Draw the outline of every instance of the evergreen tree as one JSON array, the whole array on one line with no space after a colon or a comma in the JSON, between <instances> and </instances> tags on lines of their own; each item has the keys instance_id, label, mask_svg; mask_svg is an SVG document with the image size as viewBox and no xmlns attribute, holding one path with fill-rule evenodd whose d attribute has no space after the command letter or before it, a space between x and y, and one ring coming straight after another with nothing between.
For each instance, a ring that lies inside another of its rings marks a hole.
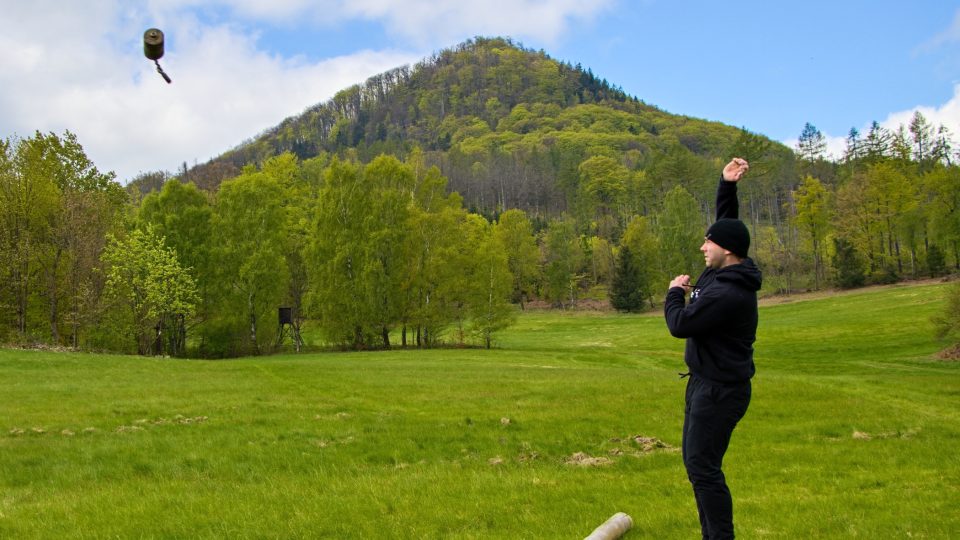
<instances>
[{"instance_id":1,"label":"evergreen tree","mask_svg":"<svg viewBox=\"0 0 960 540\"><path fill-rule=\"evenodd\" d=\"M881 161L890 156L891 151L890 146L892 137L889 131L885 128L881 127L877 121L873 121L866 137L863 143L863 154L866 159L873 163Z\"/></svg>"},{"instance_id":2,"label":"evergreen tree","mask_svg":"<svg viewBox=\"0 0 960 540\"><path fill-rule=\"evenodd\" d=\"M912 137L913 149L912 147L913 158L922 166L930 159L932 150L934 135L933 128L927 121L920 111L916 111L909 124L909 131Z\"/></svg>"},{"instance_id":3,"label":"evergreen tree","mask_svg":"<svg viewBox=\"0 0 960 540\"><path fill-rule=\"evenodd\" d=\"M944 253L937 245L933 244L927 249L927 269L931 277L936 277L942 275L946 268L946 263Z\"/></svg>"},{"instance_id":4,"label":"evergreen tree","mask_svg":"<svg viewBox=\"0 0 960 540\"><path fill-rule=\"evenodd\" d=\"M629 246L624 245L620 249L610 292L611 305L618 311L631 312L637 312L642 310L645 302L644 286L641 270L635 266L633 255L630 250Z\"/></svg>"},{"instance_id":5,"label":"evergreen tree","mask_svg":"<svg viewBox=\"0 0 960 540\"><path fill-rule=\"evenodd\" d=\"M833 260L833 265L836 271L836 281L838 286L845 289L854 288L863 286L865 279L865 266L861 258L852 243L843 238L834 238L834 248L835 254Z\"/></svg>"},{"instance_id":6,"label":"evergreen tree","mask_svg":"<svg viewBox=\"0 0 960 540\"><path fill-rule=\"evenodd\" d=\"M846 147L844 152L843 161L847 163L853 162L863 157L863 145L859 131L855 128L851 128L846 139Z\"/></svg>"},{"instance_id":7,"label":"evergreen tree","mask_svg":"<svg viewBox=\"0 0 960 540\"><path fill-rule=\"evenodd\" d=\"M939 339L949 339L960 347L960 284L955 284L950 287L945 289L946 303L944 310L933 318L936 335Z\"/></svg>"},{"instance_id":8,"label":"evergreen tree","mask_svg":"<svg viewBox=\"0 0 960 540\"><path fill-rule=\"evenodd\" d=\"M811 162L823 159L826 149L826 140L822 133L808 121L805 125L798 140L797 147L798 158Z\"/></svg>"}]
</instances>

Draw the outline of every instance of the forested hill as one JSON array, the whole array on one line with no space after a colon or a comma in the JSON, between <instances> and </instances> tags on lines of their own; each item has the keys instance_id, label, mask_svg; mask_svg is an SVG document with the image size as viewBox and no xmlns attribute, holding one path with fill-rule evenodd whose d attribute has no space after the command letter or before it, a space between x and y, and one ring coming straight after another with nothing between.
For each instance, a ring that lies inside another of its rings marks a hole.
<instances>
[{"instance_id":1,"label":"forested hill","mask_svg":"<svg viewBox=\"0 0 960 540\"><path fill-rule=\"evenodd\" d=\"M562 307L607 300L618 310L641 310L655 303L672 276L700 269L703 232L711 222L720 169L734 155L750 161L748 180L737 185L741 217L751 229L750 254L764 274L764 292L860 286L960 271L960 156L949 132L916 113L909 126L890 131L875 122L864 137L852 129L841 161L826 161L824 136L808 123L798 139L797 152L743 129L666 113L628 95L590 72L500 39L475 39L417 64L373 77L219 157L167 181L157 193L128 199L111 174L99 173L71 132L0 141L0 306L0 342L45 343L149 354L236 356L273 350L278 340L279 306L314 324L326 345L387 348L398 331L401 345L492 344L495 333L512 322L512 302L542 301ZM147 176L132 187L151 188Z\"/></svg>"},{"instance_id":2,"label":"forested hill","mask_svg":"<svg viewBox=\"0 0 960 540\"><path fill-rule=\"evenodd\" d=\"M414 147L423 150L428 164L437 165L449 181L448 188L461 194L470 208L489 216L501 209L520 208L537 215L555 215L576 207L581 183L581 162L590 157L607 154L631 170L652 172L654 185L700 182L704 175L712 177L718 160L728 157L735 146L755 159L772 152L778 164L791 155L787 148L723 124L669 114L628 95L587 68L556 61L543 52L526 49L505 38L477 38L438 53L412 67L403 66L375 76L338 94L206 163L181 172L181 178L213 192L224 179L235 177L246 164L261 164L269 157L289 151L302 160L325 154L346 155L366 162L383 153L404 159Z\"/></svg>"}]
</instances>

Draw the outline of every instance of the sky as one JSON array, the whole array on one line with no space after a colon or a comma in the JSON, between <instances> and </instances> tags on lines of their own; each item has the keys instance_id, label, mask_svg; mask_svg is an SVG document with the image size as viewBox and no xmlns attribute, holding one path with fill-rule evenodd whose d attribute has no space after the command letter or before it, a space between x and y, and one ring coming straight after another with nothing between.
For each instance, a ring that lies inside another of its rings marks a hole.
<instances>
[{"instance_id":1,"label":"sky","mask_svg":"<svg viewBox=\"0 0 960 540\"><path fill-rule=\"evenodd\" d=\"M930 123L947 127L960 148L960 3L942 0L811 0L786 2L693 0L396 0L0 0L0 139L28 138L36 132L74 133L100 171L114 171L123 184L143 173L175 170L209 160L368 77L402 65L413 65L434 53L476 36L503 36L564 62L579 64L631 95L668 112L727 123L793 145L807 122L827 136L829 151L838 156L852 127L866 134L872 121L894 130L920 111ZM143 54L143 33L157 27L165 33L165 54L159 63L174 82L167 85Z\"/></svg>"}]
</instances>

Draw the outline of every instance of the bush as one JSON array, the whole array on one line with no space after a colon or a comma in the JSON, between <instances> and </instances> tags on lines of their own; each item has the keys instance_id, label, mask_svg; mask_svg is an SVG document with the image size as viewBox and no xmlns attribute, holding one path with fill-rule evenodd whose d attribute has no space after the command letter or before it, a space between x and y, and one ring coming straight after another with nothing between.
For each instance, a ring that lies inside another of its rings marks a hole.
<instances>
[{"instance_id":1,"label":"bush","mask_svg":"<svg viewBox=\"0 0 960 540\"><path fill-rule=\"evenodd\" d=\"M835 254L833 258L833 265L836 271L836 285L844 289L860 287L864 285L865 279L865 264L853 245L847 240L843 238L834 239Z\"/></svg>"},{"instance_id":2,"label":"bush","mask_svg":"<svg viewBox=\"0 0 960 540\"><path fill-rule=\"evenodd\" d=\"M887 285L896 283L900 281L899 275L893 267L887 266L871 272L868 282L873 285Z\"/></svg>"},{"instance_id":3,"label":"bush","mask_svg":"<svg viewBox=\"0 0 960 540\"><path fill-rule=\"evenodd\" d=\"M945 310L939 315L934 316L932 320L934 324L937 338L942 339L949 339L960 344L960 282L951 287L947 288L945 293L946 297L946 303Z\"/></svg>"},{"instance_id":4,"label":"bush","mask_svg":"<svg viewBox=\"0 0 960 540\"><path fill-rule=\"evenodd\" d=\"M930 276L933 277L939 276L944 274L946 269L946 262L944 252L936 245L931 245L928 250L927 255L927 268Z\"/></svg>"}]
</instances>

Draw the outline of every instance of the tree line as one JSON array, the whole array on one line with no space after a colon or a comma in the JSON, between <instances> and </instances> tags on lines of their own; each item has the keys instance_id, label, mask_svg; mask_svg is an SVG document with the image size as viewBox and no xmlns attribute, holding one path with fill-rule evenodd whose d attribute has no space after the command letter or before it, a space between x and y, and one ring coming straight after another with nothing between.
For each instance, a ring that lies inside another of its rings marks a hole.
<instances>
[{"instance_id":1,"label":"tree line","mask_svg":"<svg viewBox=\"0 0 960 540\"><path fill-rule=\"evenodd\" d=\"M525 249L536 249L529 224L522 215L517 223L507 216L496 225L464 209L459 195L447 192L445 178L415 155L405 162L383 155L366 164L325 157L300 162L290 153L268 159L261 167L249 166L213 194L173 179L141 199L132 202L110 173L102 174L88 161L73 133L62 136L38 133L29 139L3 141L0 174L0 196L3 281L1 331L4 341L53 344L132 353L221 357L270 352L276 345L279 306L291 306L300 319L309 316L327 344L357 348L390 347L397 333L402 346L432 347L447 343L492 345L495 333L511 323L515 315L508 296L514 282L506 247L519 225Z\"/></svg>"},{"instance_id":2,"label":"tree line","mask_svg":"<svg viewBox=\"0 0 960 540\"><path fill-rule=\"evenodd\" d=\"M512 323L516 310L535 300L566 309L588 299L610 300L615 308L633 312L657 305L668 276L703 265L697 247L709 222L720 163L675 149L641 162L612 146L593 146L574 167L569 210L552 215L500 206L493 213L469 209L425 151L413 150L404 159L384 154L368 160L325 153L303 161L287 152L246 167L213 193L172 177L157 191L132 197L112 177L94 167L73 134L41 134L0 142L0 255L4 285L0 293L0 334L4 341L42 343L135 353L222 357L269 352L276 346L279 307L286 306L316 329L325 344L353 348L493 344L497 332ZM930 125L918 112L909 127L890 132L875 124L863 140L853 131L842 159L824 160L824 138L811 124L804 127L794 160L784 162L771 142L742 130L728 151L752 161L751 177L741 185L742 213L754 236L752 254L767 277L767 293L889 282L956 271L960 266L960 175L948 132Z\"/></svg>"}]
</instances>

